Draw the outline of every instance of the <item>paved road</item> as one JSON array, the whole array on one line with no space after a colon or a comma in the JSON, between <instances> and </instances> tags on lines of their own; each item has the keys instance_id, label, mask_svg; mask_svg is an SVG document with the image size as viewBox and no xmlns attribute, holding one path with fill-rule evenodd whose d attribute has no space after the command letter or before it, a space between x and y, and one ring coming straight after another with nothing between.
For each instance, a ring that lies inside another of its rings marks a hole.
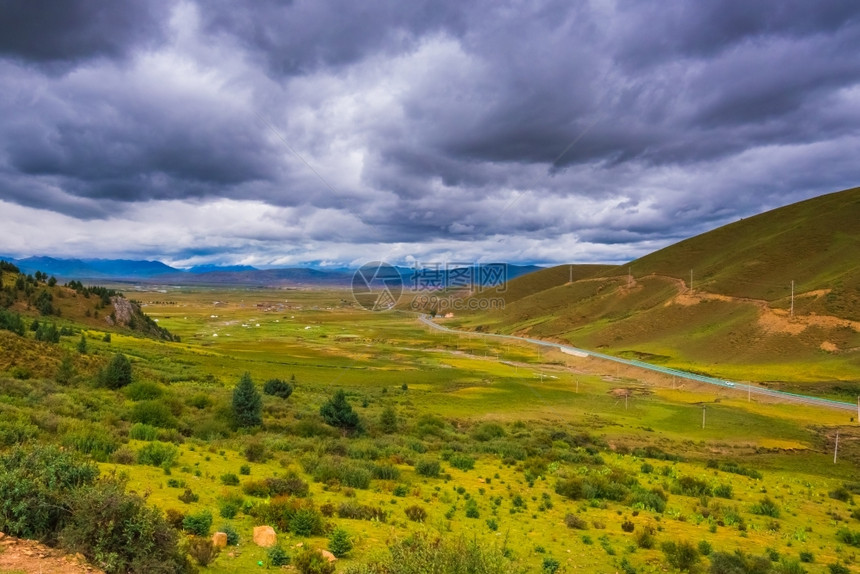
<instances>
[{"instance_id":1,"label":"paved road","mask_svg":"<svg viewBox=\"0 0 860 574\"><path fill-rule=\"evenodd\" d=\"M583 357L591 356L686 379L753 394L770 396L788 401L855 412L858 410L856 404L774 390L745 383L727 381L723 379L713 378L684 371L655 365L640 361L621 358L597 352L585 350L570 346L531 338L499 334L456 330L439 324L422 314L418 320L435 329L450 333L474 335L503 339L524 341L537 345L557 349L567 354Z\"/></svg>"}]
</instances>

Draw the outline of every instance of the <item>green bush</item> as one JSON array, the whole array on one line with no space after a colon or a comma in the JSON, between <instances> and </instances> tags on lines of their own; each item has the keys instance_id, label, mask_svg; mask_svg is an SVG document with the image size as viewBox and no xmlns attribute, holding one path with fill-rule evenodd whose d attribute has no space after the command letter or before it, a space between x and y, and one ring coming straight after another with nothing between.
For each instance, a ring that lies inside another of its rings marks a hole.
<instances>
[{"instance_id":1,"label":"green bush","mask_svg":"<svg viewBox=\"0 0 860 574\"><path fill-rule=\"evenodd\" d=\"M733 496L733 489L731 485L727 484L721 484L713 488L713 495L720 498L731 499Z\"/></svg>"},{"instance_id":2,"label":"green bush","mask_svg":"<svg viewBox=\"0 0 860 574\"><path fill-rule=\"evenodd\" d=\"M269 564L273 566L278 567L289 565L291 560L289 555L279 544L270 548L267 552L267 559Z\"/></svg>"},{"instance_id":3,"label":"green bush","mask_svg":"<svg viewBox=\"0 0 860 574\"><path fill-rule=\"evenodd\" d=\"M542 572L548 574L555 574L559 569L561 565L559 561L551 557L544 557L542 564Z\"/></svg>"},{"instance_id":4,"label":"green bush","mask_svg":"<svg viewBox=\"0 0 860 574\"><path fill-rule=\"evenodd\" d=\"M147 400L135 403L131 410L130 417L133 422L146 424L152 426L162 428L176 428L177 422L169 407L159 400Z\"/></svg>"},{"instance_id":5,"label":"green bush","mask_svg":"<svg viewBox=\"0 0 860 574\"><path fill-rule=\"evenodd\" d=\"M147 381L140 381L128 385L124 390L125 395L132 401L152 400L160 398L164 392L161 386L153 382Z\"/></svg>"},{"instance_id":6,"label":"green bush","mask_svg":"<svg viewBox=\"0 0 860 574\"><path fill-rule=\"evenodd\" d=\"M449 464L453 467L463 471L473 470L476 461L473 457L463 454L456 453L450 457Z\"/></svg>"},{"instance_id":7,"label":"green bush","mask_svg":"<svg viewBox=\"0 0 860 574\"><path fill-rule=\"evenodd\" d=\"M264 385L263 391L266 395L275 396L284 399L288 399L291 395L293 391L293 386L288 382L278 379L269 379Z\"/></svg>"},{"instance_id":8,"label":"green bush","mask_svg":"<svg viewBox=\"0 0 860 574\"><path fill-rule=\"evenodd\" d=\"M710 564L709 572L712 574L767 574L773 571L769 560L765 557L751 557L738 550L734 553L714 552L709 556Z\"/></svg>"},{"instance_id":9,"label":"green bush","mask_svg":"<svg viewBox=\"0 0 860 574\"><path fill-rule=\"evenodd\" d=\"M347 555L352 550L353 546L348 532L341 528L336 528L329 536L329 551L337 557L341 558Z\"/></svg>"},{"instance_id":10,"label":"green bush","mask_svg":"<svg viewBox=\"0 0 860 574\"><path fill-rule=\"evenodd\" d=\"M588 530L588 522L583 518L577 514L572 513L568 513L565 515L564 522L569 528L581 530Z\"/></svg>"},{"instance_id":11,"label":"green bush","mask_svg":"<svg viewBox=\"0 0 860 574\"><path fill-rule=\"evenodd\" d=\"M409 520L416 522L424 522L427 517L427 513L425 509L421 506L413 505L405 509L405 513Z\"/></svg>"},{"instance_id":12,"label":"green bush","mask_svg":"<svg viewBox=\"0 0 860 574\"><path fill-rule=\"evenodd\" d=\"M415 464L415 472L420 475L431 478L437 478L440 474L441 470L441 466L438 460L425 458L417 461Z\"/></svg>"},{"instance_id":13,"label":"green bush","mask_svg":"<svg viewBox=\"0 0 860 574\"><path fill-rule=\"evenodd\" d=\"M149 441L155 441L158 437L158 429L154 426L142 423L134 423L129 430L129 438L134 440Z\"/></svg>"},{"instance_id":14,"label":"green bush","mask_svg":"<svg viewBox=\"0 0 860 574\"><path fill-rule=\"evenodd\" d=\"M77 490L71 499L69 519L61 534L62 546L71 552L79 552L110 574L130 572L179 573L188 571L188 564L179 549L177 532L167 523L158 509L146 505L144 499L137 495L124 492L124 485L118 481L106 480Z\"/></svg>"},{"instance_id":15,"label":"green bush","mask_svg":"<svg viewBox=\"0 0 860 574\"><path fill-rule=\"evenodd\" d=\"M207 567L217 556L220 552L220 548L215 546L211 539L196 537L192 537L187 544L187 550L190 556L202 567Z\"/></svg>"},{"instance_id":16,"label":"green bush","mask_svg":"<svg viewBox=\"0 0 860 574\"><path fill-rule=\"evenodd\" d=\"M781 513L777 504L768 497L764 497L750 509L753 514L772 517L773 518L779 518Z\"/></svg>"},{"instance_id":17,"label":"green bush","mask_svg":"<svg viewBox=\"0 0 860 574\"><path fill-rule=\"evenodd\" d=\"M311 548L306 548L296 556L294 564L297 570L302 574L333 574L336 568L334 563L330 563L318 550Z\"/></svg>"},{"instance_id":18,"label":"green bush","mask_svg":"<svg viewBox=\"0 0 860 574\"><path fill-rule=\"evenodd\" d=\"M504 428L500 425L496 423L482 423L472 431L472 437L479 442L485 442L499 438L503 438L506 434Z\"/></svg>"},{"instance_id":19,"label":"green bush","mask_svg":"<svg viewBox=\"0 0 860 574\"><path fill-rule=\"evenodd\" d=\"M178 454L178 448L172 444L155 441L143 446L138 452L138 464L149 465L159 467L169 467L173 465Z\"/></svg>"},{"instance_id":20,"label":"green bush","mask_svg":"<svg viewBox=\"0 0 860 574\"><path fill-rule=\"evenodd\" d=\"M842 528L837 531L837 539L846 544L857 547L860 547L860 531L853 531L847 528Z\"/></svg>"},{"instance_id":21,"label":"green bush","mask_svg":"<svg viewBox=\"0 0 860 574\"><path fill-rule=\"evenodd\" d=\"M235 486L239 485L239 478L236 474L232 473L226 473L220 476L220 480L223 485L230 486Z\"/></svg>"},{"instance_id":22,"label":"green bush","mask_svg":"<svg viewBox=\"0 0 860 574\"><path fill-rule=\"evenodd\" d=\"M305 537L322 535L324 531L324 522L321 513L314 509L309 507L298 509L289 522L289 530L296 535Z\"/></svg>"},{"instance_id":23,"label":"green bush","mask_svg":"<svg viewBox=\"0 0 860 574\"><path fill-rule=\"evenodd\" d=\"M229 524L224 524L220 529L220 531L225 533L227 537L227 546L237 546L240 540L240 537L237 531Z\"/></svg>"},{"instance_id":24,"label":"green bush","mask_svg":"<svg viewBox=\"0 0 860 574\"><path fill-rule=\"evenodd\" d=\"M701 555L705 556L709 556L713 550L712 546L709 542L705 540L701 540L698 544L698 550Z\"/></svg>"},{"instance_id":25,"label":"green bush","mask_svg":"<svg viewBox=\"0 0 860 574\"><path fill-rule=\"evenodd\" d=\"M62 440L63 445L74 449L82 453L91 455L97 461L104 462L119 446L117 440L110 432L99 426L91 425L86 425L73 430L68 431L64 436Z\"/></svg>"},{"instance_id":26,"label":"green bush","mask_svg":"<svg viewBox=\"0 0 860 574\"><path fill-rule=\"evenodd\" d=\"M62 451L53 446L43 447L17 448L0 456L0 531L19 537L53 541L70 515L70 505L74 498L74 493L82 487L93 484L98 474L98 469L93 463L85 461L78 454Z\"/></svg>"},{"instance_id":27,"label":"green bush","mask_svg":"<svg viewBox=\"0 0 860 574\"><path fill-rule=\"evenodd\" d=\"M690 543L685 541L676 543L672 541L662 543L661 548L668 563L675 568L682 571L692 571L698 565L700 558L697 548Z\"/></svg>"},{"instance_id":28,"label":"green bush","mask_svg":"<svg viewBox=\"0 0 860 574\"><path fill-rule=\"evenodd\" d=\"M209 510L203 510L203 511L190 515L186 515L182 521L182 527L185 531L195 535L203 537L208 536L213 520L213 516Z\"/></svg>"}]
</instances>

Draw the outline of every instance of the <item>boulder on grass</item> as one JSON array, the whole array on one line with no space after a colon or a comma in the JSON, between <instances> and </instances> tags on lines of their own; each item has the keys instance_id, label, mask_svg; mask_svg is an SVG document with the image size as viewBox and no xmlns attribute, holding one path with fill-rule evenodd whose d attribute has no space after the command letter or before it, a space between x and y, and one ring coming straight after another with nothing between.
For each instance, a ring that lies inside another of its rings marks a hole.
<instances>
[{"instance_id":1,"label":"boulder on grass","mask_svg":"<svg viewBox=\"0 0 860 574\"><path fill-rule=\"evenodd\" d=\"M276 534L274 530L271 526L258 526L253 528L253 540L255 544L261 547L271 547L275 545L277 540Z\"/></svg>"},{"instance_id":2,"label":"boulder on grass","mask_svg":"<svg viewBox=\"0 0 860 574\"><path fill-rule=\"evenodd\" d=\"M213 546L220 548L226 547L228 539L227 534L223 532L215 532L212 537L212 542Z\"/></svg>"},{"instance_id":3,"label":"boulder on grass","mask_svg":"<svg viewBox=\"0 0 860 574\"><path fill-rule=\"evenodd\" d=\"M330 562L334 562L338 559L334 556L334 554L327 550L322 549L318 550L320 551L321 555Z\"/></svg>"}]
</instances>

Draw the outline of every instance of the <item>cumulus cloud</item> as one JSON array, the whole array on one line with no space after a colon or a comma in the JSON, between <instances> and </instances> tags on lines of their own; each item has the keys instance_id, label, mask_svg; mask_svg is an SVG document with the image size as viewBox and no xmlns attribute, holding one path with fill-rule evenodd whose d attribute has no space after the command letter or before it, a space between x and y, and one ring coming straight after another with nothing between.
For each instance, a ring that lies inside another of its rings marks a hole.
<instances>
[{"instance_id":1,"label":"cumulus cloud","mask_svg":"<svg viewBox=\"0 0 860 574\"><path fill-rule=\"evenodd\" d=\"M251 6L189 0L123 3L122 8L86 0L73 0L55 8L17 0L4 3L0 34L0 219L6 229L0 251L10 255L42 254L158 257L172 262L274 265L309 263L356 264L385 255L396 262L433 259L554 263L628 260L672 242L755 212L858 184L860 61L847 55L860 50L860 8L841 1L731 3L708 1L572 3L556 0L527 3L264 0Z\"/></svg>"}]
</instances>

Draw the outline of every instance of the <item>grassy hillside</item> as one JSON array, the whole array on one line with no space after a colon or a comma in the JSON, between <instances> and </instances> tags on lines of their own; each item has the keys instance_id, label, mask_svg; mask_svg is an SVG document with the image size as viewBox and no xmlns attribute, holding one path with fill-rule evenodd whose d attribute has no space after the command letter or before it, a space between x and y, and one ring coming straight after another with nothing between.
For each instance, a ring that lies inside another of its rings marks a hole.
<instances>
[{"instance_id":1,"label":"grassy hillside","mask_svg":"<svg viewBox=\"0 0 860 574\"><path fill-rule=\"evenodd\" d=\"M851 395L860 383L860 229L860 187L816 198L748 218L679 243L622 266L594 266L590 273L582 266L573 266L575 280L568 282L571 266L560 266L510 281L503 308L456 316L452 323L468 328L536 336L740 380L823 384L822 392ZM792 279L795 283L794 316L790 312ZM690 269L694 276L693 291L689 290Z\"/></svg>"}]
</instances>

